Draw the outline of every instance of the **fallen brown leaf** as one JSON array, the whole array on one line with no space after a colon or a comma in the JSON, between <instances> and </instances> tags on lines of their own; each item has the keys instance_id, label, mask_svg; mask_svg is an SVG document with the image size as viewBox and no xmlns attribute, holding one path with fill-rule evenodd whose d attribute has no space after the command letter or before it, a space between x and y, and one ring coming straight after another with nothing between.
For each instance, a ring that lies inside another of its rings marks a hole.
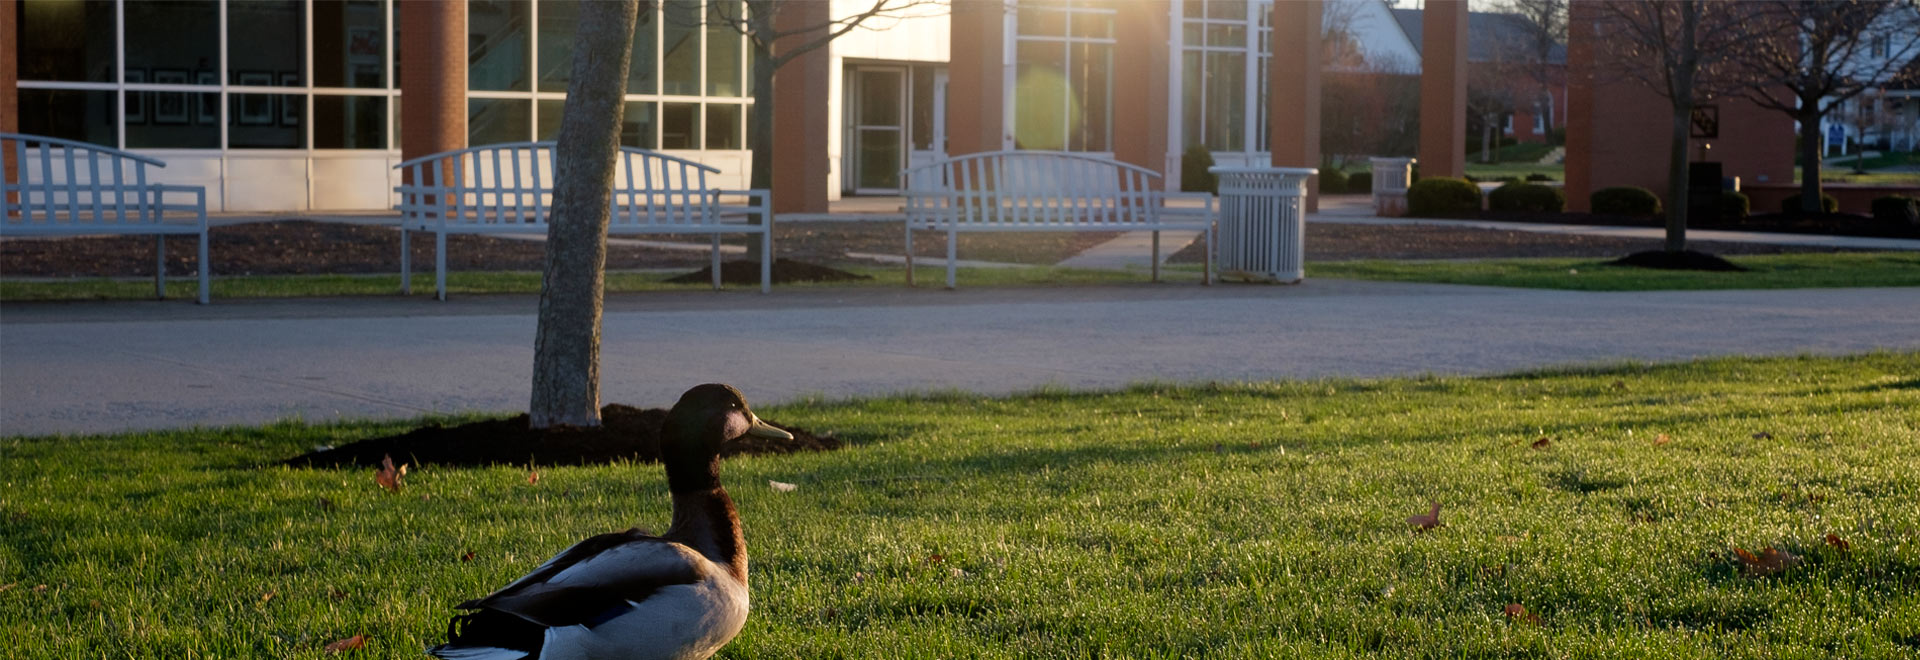
<instances>
[{"instance_id":1,"label":"fallen brown leaf","mask_svg":"<svg viewBox=\"0 0 1920 660\"><path fill-rule=\"evenodd\" d=\"M260 602L265 603L269 602L277 596L277 592L273 591L268 591L262 595Z\"/></svg>"},{"instance_id":2,"label":"fallen brown leaf","mask_svg":"<svg viewBox=\"0 0 1920 660\"><path fill-rule=\"evenodd\" d=\"M1505 606L1503 611L1508 618L1514 620L1536 625L1540 624L1540 617L1536 614L1528 612L1524 605L1515 603Z\"/></svg>"},{"instance_id":3,"label":"fallen brown leaf","mask_svg":"<svg viewBox=\"0 0 1920 660\"><path fill-rule=\"evenodd\" d=\"M19 583L16 582L12 583L8 583L0 586L0 592L4 592L9 590L16 586Z\"/></svg>"},{"instance_id":4,"label":"fallen brown leaf","mask_svg":"<svg viewBox=\"0 0 1920 660\"><path fill-rule=\"evenodd\" d=\"M939 563L944 562L945 558L943 554L935 553L927 556L927 561L930 563Z\"/></svg>"},{"instance_id":5,"label":"fallen brown leaf","mask_svg":"<svg viewBox=\"0 0 1920 660\"><path fill-rule=\"evenodd\" d=\"M339 640L325 646L323 649L327 654L337 654L352 650L362 650L365 646L365 639L363 635L355 635L355 636Z\"/></svg>"},{"instance_id":6,"label":"fallen brown leaf","mask_svg":"<svg viewBox=\"0 0 1920 660\"><path fill-rule=\"evenodd\" d=\"M32 589L36 593L43 593L49 589L48 585L44 584L38 584Z\"/></svg>"},{"instance_id":7,"label":"fallen brown leaf","mask_svg":"<svg viewBox=\"0 0 1920 660\"><path fill-rule=\"evenodd\" d=\"M1657 435L1654 441L1654 444L1659 445L1664 445L1672 441L1668 434L1663 433Z\"/></svg>"},{"instance_id":8,"label":"fallen brown leaf","mask_svg":"<svg viewBox=\"0 0 1920 660\"><path fill-rule=\"evenodd\" d=\"M1850 543L1833 533L1828 533L1825 538L1827 544L1843 552L1849 551Z\"/></svg>"},{"instance_id":9,"label":"fallen brown leaf","mask_svg":"<svg viewBox=\"0 0 1920 660\"><path fill-rule=\"evenodd\" d=\"M1749 577L1758 578L1774 575L1784 571L1800 563L1801 558L1785 551L1770 547L1765 548L1758 556L1736 546L1734 550L1737 558L1741 564L1743 573Z\"/></svg>"},{"instance_id":10,"label":"fallen brown leaf","mask_svg":"<svg viewBox=\"0 0 1920 660\"><path fill-rule=\"evenodd\" d=\"M1770 432L1763 431L1752 434L1751 439L1761 440L1772 439L1773 437Z\"/></svg>"},{"instance_id":11,"label":"fallen brown leaf","mask_svg":"<svg viewBox=\"0 0 1920 660\"><path fill-rule=\"evenodd\" d=\"M471 551L467 551L462 555L460 560L463 562L468 562L472 561L476 557L475 553Z\"/></svg>"},{"instance_id":12,"label":"fallen brown leaf","mask_svg":"<svg viewBox=\"0 0 1920 660\"><path fill-rule=\"evenodd\" d=\"M406 465L402 465L396 469L390 455L383 456L382 467L376 471L375 480L378 485L389 492L398 493L403 486L402 481L406 473Z\"/></svg>"},{"instance_id":13,"label":"fallen brown leaf","mask_svg":"<svg viewBox=\"0 0 1920 660\"><path fill-rule=\"evenodd\" d=\"M1617 380L1612 383L1612 387L1617 390L1623 390L1627 389L1627 384L1622 380Z\"/></svg>"},{"instance_id":14,"label":"fallen brown leaf","mask_svg":"<svg viewBox=\"0 0 1920 660\"><path fill-rule=\"evenodd\" d=\"M527 479L527 483L530 485L537 485L540 479L539 471L530 469Z\"/></svg>"},{"instance_id":15,"label":"fallen brown leaf","mask_svg":"<svg viewBox=\"0 0 1920 660\"><path fill-rule=\"evenodd\" d=\"M1442 525L1439 519L1441 505L1437 502L1432 502L1428 514L1410 516L1405 521L1414 527L1416 532L1421 532L1433 529Z\"/></svg>"},{"instance_id":16,"label":"fallen brown leaf","mask_svg":"<svg viewBox=\"0 0 1920 660\"><path fill-rule=\"evenodd\" d=\"M347 598L349 594L347 592L333 588L329 588L329 594L332 599L337 601Z\"/></svg>"},{"instance_id":17,"label":"fallen brown leaf","mask_svg":"<svg viewBox=\"0 0 1920 660\"><path fill-rule=\"evenodd\" d=\"M1547 437L1542 437L1530 444L1531 449L1539 450L1548 448L1552 441Z\"/></svg>"}]
</instances>

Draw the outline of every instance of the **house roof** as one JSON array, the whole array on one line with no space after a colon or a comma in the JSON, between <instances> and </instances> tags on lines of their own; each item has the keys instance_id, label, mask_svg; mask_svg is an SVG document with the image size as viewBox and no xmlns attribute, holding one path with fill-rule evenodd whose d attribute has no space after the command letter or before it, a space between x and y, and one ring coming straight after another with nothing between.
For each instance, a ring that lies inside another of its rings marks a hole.
<instances>
[{"instance_id":1,"label":"house roof","mask_svg":"<svg viewBox=\"0 0 1920 660\"><path fill-rule=\"evenodd\" d=\"M1510 44L1524 44L1531 40L1535 26L1524 18L1513 14L1482 12L1470 12L1468 16L1468 61L1473 62L1492 61L1504 46ZM1423 10L1414 9L1392 9L1393 18L1417 51L1422 49ZM1566 51L1564 43L1555 43L1547 55L1549 63L1566 64Z\"/></svg>"}]
</instances>

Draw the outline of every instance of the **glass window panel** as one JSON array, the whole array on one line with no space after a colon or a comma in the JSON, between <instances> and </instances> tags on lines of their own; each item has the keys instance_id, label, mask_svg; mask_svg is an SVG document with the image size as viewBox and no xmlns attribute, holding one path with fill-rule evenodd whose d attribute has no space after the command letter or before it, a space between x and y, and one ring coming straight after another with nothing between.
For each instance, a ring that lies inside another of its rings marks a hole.
<instances>
[{"instance_id":1,"label":"glass window panel","mask_svg":"<svg viewBox=\"0 0 1920 660\"><path fill-rule=\"evenodd\" d=\"M742 95L742 65L744 61L743 37L730 21L737 21L745 12L744 6L736 0L731 2L721 0L710 5L707 33L706 93L710 96L737 97Z\"/></svg>"},{"instance_id":2,"label":"glass window panel","mask_svg":"<svg viewBox=\"0 0 1920 660\"><path fill-rule=\"evenodd\" d=\"M717 103L706 105L706 139L705 148L714 150L737 149L743 148L741 117L741 104Z\"/></svg>"},{"instance_id":3,"label":"glass window panel","mask_svg":"<svg viewBox=\"0 0 1920 660\"><path fill-rule=\"evenodd\" d=\"M1183 144L1188 146L1205 145L1203 137L1205 98L1203 92L1205 85L1202 51L1189 50L1183 54L1182 66L1183 102Z\"/></svg>"},{"instance_id":4,"label":"glass window panel","mask_svg":"<svg viewBox=\"0 0 1920 660\"><path fill-rule=\"evenodd\" d=\"M528 0L471 0L468 4L468 28L469 88L474 90L523 91L530 89L529 15L530 9Z\"/></svg>"},{"instance_id":5,"label":"glass window panel","mask_svg":"<svg viewBox=\"0 0 1920 660\"><path fill-rule=\"evenodd\" d=\"M643 5L635 26L628 77L627 94L657 94L658 32L661 20L659 11L649 5Z\"/></svg>"},{"instance_id":6,"label":"glass window panel","mask_svg":"<svg viewBox=\"0 0 1920 660\"><path fill-rule=\"evenodd\" d=\"M1206 45L1213 47L1228 47L1243 48L1245 44L1245 26L1232 25L1210 24L1207 28L1207 38Z\"/></svg>"},{"instance_id":7,"label":"glass window panel","mask_svg":"<svg viewBox=\"0 0 1920 660\"><path fill-rule=\"evenodd\" d=\"M334 96L320 95L313 98L314 124L314 147L322 149L386 149L387 98L372 96Z\"/></svg>"},{"instance_id":8,"label":"glass window panel","mask_svg":"<svg viewBox=\"0 0 1920 660\"><path fill-rule=\"evenodd\" d=\"M1204 46L1205 24L1198 22L1188 22L1183 27L1183 40L1186 46L1191 48Z\"/></svg>"},{"instance_id":9,"label":"glass window panel","mask_svg":"<svg viewBox=\"0 0 1920 660\"><path fill-rule=\"evenodd\" d=\"M934 131L934 92L936 68L928 66L917 66L912 69L911 130L912 148L918 150L928 150L933 148L932 143Z\"/></svg>"},{"instance_id":10,"label":"glass window panel","mask_svg":"<svg viewBox=\"0 0 1920 660\"><path fill-rule=\"evenodd\" d=\"M140 92L128 91L124 115L127 123L126 144L130 148L220 148L220 118L218 112L218 95L183 91L156 91ZM153 69L148 82L166 84L187 84L193 81L186 69ZM217 84L217 71L205 71L209 84Z\"/></svg>"},{"instance_id":11,"label":"glass window panel","mask_svg":"<svg viewBox=\"0 0 1920 660\"><path fill-rule=\"evenodd\" d=\"M1019 35L1048 36L1064 36L1066 32L1067 13L1064 8L1048 2L1022 2L1019 8L1016 22Z\"/></svg>"},{"instance_id":12,"label":"glass window panel","mask_svg":"<svg viewBox=\"0 0 1920 660\"><path fill-rule=\"evenodd\" d=\"M317 87L386 88L385 58L386 34L382 3L377 0L313 0L314 44L313 80Z\"/></svg>"},{"instance_id":13,"label":"glass window panel","mask_svg":"<svg viewBox=\"0 0 1920 660\"><path fill-rule=\"evenodd\" d=\"M151 80L144 69L170 69L196 71L220 71L219 54L220 42L218 4L212 1L185 0L177 2L133 2L125 4L126 46L126 61L132 63L127 75Z\"/></svg>"},{"instance_id":14,"label":"glass window panel","mask_svg":"<svg viewBox=\"0 0 1920 660\"><path fill-rule=\"evenodd\" d=\"M581 4L579 0L543 0L539 6L539 43L536 61L539 91L560 92L566 91L571 78L572 68L573 43Z\"/></svg>"},{"instance_id":15,"label":"glass window panel","mask_svg":"<svg viewBox=\"0 0 1920 660\"><path fill-rule=\"evenodd\" d=\"M86 82L110 82L114 80L116 32L114 3L110 0L89 0L81 3L68 0L28 0L17 3L18 79L25 80Z\"/></svg>"},{"instance_id":16,"label":"glass window panel","mask_svg":"<svg viewBox=\"0 0 1920 660\"><path fill-rule=\"evenodd\" d=\"M1114 15L1103 11L1092 12L1088 11L1080 11L1072 14L1070 21L1070 33L1072 37L1104 39L1112 37Z\"/></svg>"},{"instance_id":17,"label":"glass window panel","mask_svg":"<svg viewBox=\"0 0 1920 660\"><path fill-rule=\"evenodd\" d=\"M230 94L228 148L239 149L294 149L305 148L305 128L303 122L306 99L305 95L267 94ZM152 109L157 118L162 114L165 103L157 99ZM129 143L133 142L132 131L129 126Z\"/></svg>"},{"instance_id":18,"label":"glass window panel","mask_svg":"<svg viewBox=\"0 0 1920 660\"><path fill-rule=\"evenodd\" d=\"M1068 106L1070 93L1066 70L1066 43L1024 41L1018 44L1016 52L1017 71L1013 128L1016 149L1058 150L1065 148L1067 122L1073 111Z\"/></svg>"},{"instance_id":19,"label":"glass window panel","mask_svg":"<svg viewBox=\"0 0 1920 660\"><path fill-rule=\"evenodd\" d=\"M19 129L23 133L83 141L112 147L117 145L117 122L120 113L115 112L116 93L111 91L20 89L18 93L19 117Z\"/></svg>"},{"instance_id":20,"label":"glass window panel","mask_svg":"<svg viewBox=\"0 0 1920 660\"><path fill-rule=\"evenodd\" d=\"M662 131L661 149L699 149L698 116L698 104L690 103L664 103L661 118Z\"/></svg>"},{"instance_id":21,"label":"glass window panel","mask_svg":"<svg viewBox=\"0 0 1920 660\"><path fill-rule=\"evenodd\" d=\"M649 102L628 102L623 112L621 142L623 146L651 149L655 148L655 124L656 104Z\"/></svg>"},{"instance_id":22,"label":"glass window panel","mask_svg":"<svg viewBox=\"0 0 1920 660\"><path fill-rule=\"evenodd\" d=\"M1209 148L1219 151L1238 151L1244 148L1245 55L1241 53L1221 52L1206 52L1206 129L1205 143Z\"/></svg>"},{"instance_id":23,"label":"glass window panel","mask_svg":"<svg viewBox=\"0 0 1920 660\"><path fill-rule=\"evenodd\" d=\"M227 3L229 31L227 44L229 76L239 85L237 78L242 72L257 71L272 72L275 85L299 85L304 76L305 9L303 3L291 0L233 0Z\"/></svg>"},{"instance_id":24,"label":"glass window panel","mask_svg":"<svg viewBox=\"0 0 1920 660\"><path fill-rule=\"evenodd\" d=\"M530 141L532 103L528 99L494 99L468 98L469 111L468 122L470 146L477 146L501 143Z\"/></svg>"},{"instance_id":25,"label":"glass window panel","mask_svg":"<svg viewBox=\"0 0 1920 660\"><path fill-rule=\"evenodd\" d=\"M1207 0L1184 0L1183 7L1183 15L1187 18L1200 18L1204 17Z\"/></svg>"},{"instance_id":26,"label":"glass window panel","mask_svg":"<svg viewBox=\"0 0 1920 660\"><path fill-rule=\"evenodd\" d=\"M701 10L697 0L670 0L663 5L663 94L696 96L702 93L700 78L701 38Z\"/></svg>"},{"instance_id":27,"label":"glass window panel","mask_svg":"<svg viewBox=\"0 0 1920 660\"><path fill-rule=\"evenodd\" d=\"M537 108L535 139L541 141L557 140L559 130L564 114L564 99L541 99L536 102ZM543 13L545 8L543 4Z\"/></svg>"},{"instance_id":28,"label":"glass window panel","mask_svg":"<svg viewBox=\"0 0 1920 660\"><path fill-rule=\"evenodd\" d=\"M901 125L902 81L902 72L895 70L866 70L859 73L858 89L859 99L857 122L861 125L897 127Z\"/></svg>"},{"instance_id":29,"label":"glass window panel","mask_svg":"<svg viewBox=\"0 0 1920 660\"><path fill-rule=\"evenodd\" d=\"M1111 77L1111 46L1104 44L1083 43L1075 45L1070 61L1072 90L1078 102L1079 112L1072 118L1067 149L1077 151L1108 151L1109 143Z\"/></svg>"},{"instance_id":30,"label":"glass window panel","mask_svg":"<svg viewBox=\"0 0 1920 660\"><path fill-rule=\"evenodd\" d=\"M1246 17L1247 7L1245 0L1207 0L1206 7L1206 17L1213 19L1223 19L1244 21Z\"/></svg>"}]
</instances>

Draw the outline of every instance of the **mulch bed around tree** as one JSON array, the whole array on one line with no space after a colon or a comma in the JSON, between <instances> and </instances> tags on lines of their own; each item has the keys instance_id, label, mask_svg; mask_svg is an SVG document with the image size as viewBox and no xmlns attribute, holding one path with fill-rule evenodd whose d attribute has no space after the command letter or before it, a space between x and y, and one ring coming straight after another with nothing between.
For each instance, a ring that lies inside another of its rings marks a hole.
<instances>
[{"instance_id":1,"label":"mulch bed around tree","mask_svg":"<svg viewBox=\"0 0 1920 660\"><path fill-rule=\"evenodd\" d=\"M524 414L509 418L468 423L452 427L428 426L394 436L369 439L288 459L285 464L296 467L377 466L389 455L396 464L451 466L528 465L591 465L624 461L655 462L659 460L659 431L668 411L658 408L640 409L615 403L602 407L602 426L595 428L561 428L542 431L528 430L528 416ZM791 441L746 436L726 446L721 456L775 454L835 450L842 445L833 435L816 435L808 430L765 420L795 436Z\"/></svg>"},{"instance_id":2,"label":"mulch bed around tree","mask_svg":"<svg viewBox=\"0 0 1920 660\"><path fill-rule=\"evenodd\" d=\"M1663 240L1626 238L1424 225L1369 225L1308 222L1306 229L1305 256L1308 262L1365 259L1467 259L1548 257L1613 258L1637 252L1663 249ZM1701 241L1688 241L1689 247L1716 254L1768 254L1841 251L1833 248ZM1170 260L1183 263L1200 263L1203 249L1197 242L1177 252Z\"/></svg>"},{"instance_id":3,"label":"mulch bed around tree","mask_svg":"<svg viewBox=\"0 0 1920 660\"><path fill-rule=\"evenodd\" d=\"M1798 212L1759 214L1737 219L1721 218L1688 218L1688 228L1776 233L1791 233L1890 238L1920 238L1920 225L1882 222L1872 217L1845 213L1811 213ZM1583 213L1546 213L1495 211L1484 212L1447 218L1519 222L1582 225L1649 227L1665 227L1664 216L1629 216Z\"/></svg>"},{"instance_id":4,"label":"mulch bed around tree","mask_svg":"<svg viewBox=\"0 0 1920 660\"><path fill-rule=\"evenodd\" d=\"M846 272L838 269L780 258L776 258L771 269L771 280L775 283L857 281L874 279L870 276ZM722 262L721 279L724 284L757 285L761 280L760 265L758 261L731 260ZM697 271L667 279L667 283L690 284L711 283L713 269L710 265Z\"/></svg>"},{"instance_id":5,"label":"mulch bed around tree","mask_svg":"<svg viewBox=\"0 0 1920 660\"><path fill-rule=\"evenodd\" d=\"M1672 270L1720 271L1724 272L1748 270L1720 257L1692 250L1672 252L1661 250L1653 250L1634 253L1606 263L1613 265Z\"/></svg>"}]
</instances>

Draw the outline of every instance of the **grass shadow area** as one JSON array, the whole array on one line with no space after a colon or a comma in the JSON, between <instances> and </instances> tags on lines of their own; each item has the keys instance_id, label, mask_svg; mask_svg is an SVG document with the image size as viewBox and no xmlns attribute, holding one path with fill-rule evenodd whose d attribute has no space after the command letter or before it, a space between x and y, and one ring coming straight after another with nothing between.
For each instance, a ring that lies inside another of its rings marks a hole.
<instances>
[{"instance_id":1,"label":"grass shadow area","mask_svg":"<svg viewBox=\"0 0 1920 660\"><path fill-rule=\"evenodd\" d=\"M1604 260L1569 258L1499 259L1464 261L1352 261L1309 264L1308 277L1317 277L1591 291L1699 290L1718 289L1770 289L1920 286L1920 252L1848 252L1737 256L1728 259L1747 271L1694 271L1641 268L1611 264Z\"/></svg>"}]
</instances>

